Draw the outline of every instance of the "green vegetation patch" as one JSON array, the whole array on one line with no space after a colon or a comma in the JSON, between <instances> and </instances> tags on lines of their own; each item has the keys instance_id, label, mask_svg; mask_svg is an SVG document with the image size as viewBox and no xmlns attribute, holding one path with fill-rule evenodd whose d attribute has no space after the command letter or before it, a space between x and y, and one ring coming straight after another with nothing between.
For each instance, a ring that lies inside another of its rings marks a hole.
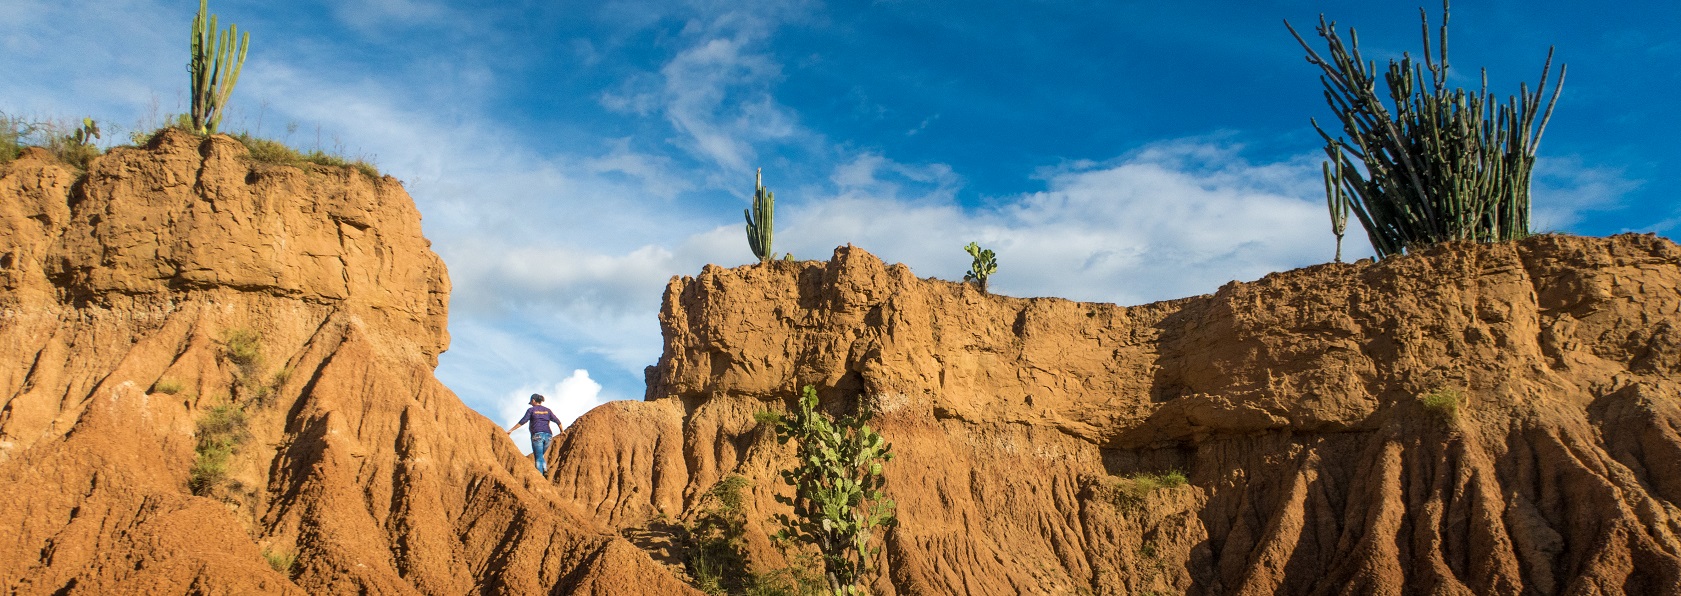
<instances>
[{"instance_id":1,"label":"green vegetation patch","mask_svg":"<svg viewBox=\"0 0 1681 596\"><path fill-rule=\"evenodd\" d=\"M361 159L349 159L318 149L302 152L277 141L255 137L249 133L241 132L231 136L246 146L252 160L263 163L301 167L307 164L341 168L352 168L373 179L383 177L374 166Z\"/></svg>"},{"instance_id":2,"label":"green vegetation patch","mask_svg":"<svg viewBox=\"0 0 1681 596\"><path fill-rule=\"evenodd\" d=\"M231 403L213 406L197 422L197 443L195 448L196 458L189 474L189 484L194 494L204 496L225 482L232 456L238 452L239 446L248 438L247 423L244 411L240 406Z\"/></svg>"},{"instance_id":3,"label":"green vegetation patch","mask_svg":"<svg viewBox=\"0 0 1681 596\"><path fill-rule=\"evenodd\" d=\"M180 381L172 379L160 379L152 386L152 392L170 395L175 395L180 393L185 390L185 384Z\"/></svg>"},{"instance_id":4,"label":"green vegetation patch","mask_svg":"<svg viewBox=\"0 0 1681 596\"><path fill-rule=\"evenodd\" d=\"M1128 509L1141 505L1146 497L1157 490L1178 488L1187 484L1188 480L1183 472L1172 470L1161 474L1147 473L1139 473L1110 479L1107 485L1110 491L1110 502L1119 508Z\"/></svg>"},{"instance_id":5,"label":"green vegetation patch","mask_svg":"<svg viewBox=\"0 0 1681 596\"><path fill-rule=\"evenodd\" d=\"M243 368L259 366L262 361L261 341L262 337L258 331L242 328L229 330L224 336L225 354L229 361Z\"/></svg>"},{"instance_id":6,"label":"green vegetation patch","mask_svg":"<svg viewBox=\"0 0 1681 596\"><path fill-rule=\"evenodd\" d=\"M272 548L265 548L262 552L263 557L272 569L290 578L292 575L296 560L296 554L288 549L277 549Z\"/></svg>"},{"instance_id":7,"label":"green vegetation patch","mask_svg":"<svg viewBox=\"0 0 1681 596\"><path fill-rule=\"evenodd\" d=\"M1426 410L1443 419L1449 421L1456 420L1464 397L1460 390L1449 388L1442 388L1419 397L1420 402Z\"/></svg>"},{"instance_id":8,"label":"green vegetation patch","mask_svg":"<svg viewBox=\"0 0 1681 596\"><path fill-rule=\"evenodd\" d=\"M0 164L9 163L18 158L26 147L42 147L62 162L84 172L92 159L102 154L102 150L93 143L102 135L98 124L90 118L84 118L79 125L50 120L35 121L0 113Z\"/></svg>"}]
</instances>

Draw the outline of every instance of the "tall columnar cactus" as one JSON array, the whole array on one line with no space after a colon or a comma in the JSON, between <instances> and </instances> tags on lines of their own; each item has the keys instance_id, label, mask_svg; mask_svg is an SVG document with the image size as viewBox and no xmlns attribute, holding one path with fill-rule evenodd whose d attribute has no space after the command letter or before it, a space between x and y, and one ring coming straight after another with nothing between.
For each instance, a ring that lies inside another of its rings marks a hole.
<instances>
[{"instance_id":1,"label":"tall columnar cactus","mask_svg":"<svg viewBox=\"0 0 1681 596\"><path fill-rule=\"evenodd\" d=\"M249 33L239 36L236 25L232 24L225 30L217 32L217 16L208 14L207 0L201 0L201 6L192 24L191 57L189 65L191 105L190 113L191 125L198 134L212 134L216 132L225 107L242 68L249 44Z\"/></svg>"},{"instance_id":2,"label":"tall columnar cactus","mask_svg":"<svg viewBox=\"0 0 1681 596\"><path fill-rule=\"evenodd\" d=\"M859 585L873 569L872 562L880 549L872 543L876 529L893 526L895 503L884 495L883 463L892 460L891 445L867 425L872 413L865 407L857 416L844 416L837 421L817 410L818 398L812 386L805 386L796 410L777 420L776 431L779 443L796 442L797 467L780 472L785 483L795 488L794 496L777 496L776 501L792 507L792 515L778 514L773 517L782 528L775 534L778 541L795 541L816 546L822 558L826 579L833 594L861 594Z\"/></svg>"},{"instance_id":3,"label":"tall columnar cactus","mask_svg":"<svg viewBox=\"0 0 1681 596\"><path fill-rule=\"evenodd\" d=\"M762 185L762 169L756 171L756 188L751 211L743 210L746 221L746 232L750 247L756 257L763 263L771 261L774 223L774 195Z\"/></svg>"},{"instance_id":4,"label":"tall columnar cactus","mask_svg":"<svg viewBox=\"0 0 1681 596\"><path fill-rule=\"evenodd\" d=\"M1532 94L1524 83L1518 96L1502 101L1488 90L1485 70L1479 92L1447 88L1447 35L1448 3L1444 0L1437 55L1432 53L1429 19L1422 9L1424 64L1416 64L1409 54L1390 61L1384 77L1392 109L1377 95L1375 64L1364 59L1357 48L1358 36L1351 28L1347 46L1322 14L1316 33L1328 44L1330 60L1323 58L1286 22L1287 28L1307 53L1308 62L1321 68L1326 100L1341 120L1346 138L1335 138L1312 121L1324 141L1331 169L1328 197L1335 220L1337 194L1346 192L1346 201L1360 221L1380 258L1432 243L1460 240L1492 242L1528 236L1531 174L1538 144L1558 99L1565 72L1563 67L1543 113L1542 104L1554 53L1550 49L1538 84Z\"/></svg>"},{"instance_id":5,"label":"tall columnar cactus","mask_svg":"<svg viewBox=\"0 0 1681 596\"><path fill-rule=\"evenodd\" d=\"M997 262L994 251L987 249L982 249L976 242L971 242L964 247L965 251L973 257L971 269L965 273L964 282L974 281L983 295L988 293L988 279L997 269Z\"/></svg>"},{"instance_id":6,"label":"tall columnar cactus","mask_svg":"<svg viewBox=\"0 0 1681 596\"><path fill-rule=\"evenodd\" d=\"M1341 244L1346 231L1347 222L1350 211L1350 200L1343 186L1341 168L1333 168L1329 162L1325 162L1322 167L1325 182L1328 207L1332 225L1332 230L1336 238L1336 249L1334 262L1341 263Z\"/></svg>"}]
</instances>

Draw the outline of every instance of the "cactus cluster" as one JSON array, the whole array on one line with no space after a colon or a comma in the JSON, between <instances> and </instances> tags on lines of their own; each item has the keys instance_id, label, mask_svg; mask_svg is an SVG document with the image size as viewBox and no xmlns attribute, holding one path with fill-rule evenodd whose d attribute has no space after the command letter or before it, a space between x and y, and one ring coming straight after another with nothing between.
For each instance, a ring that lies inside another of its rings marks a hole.
<instances>
[{"instance_id":1,"label":"cactus cluster","mask_svg":"<svg viewBox=\"0 0 1681 596\"><path fill-rule=\"evenodd\" d=\"M814 545L819 550L832 594L860 594L860 584L871 571L879 547L872 544L876 529L894 525L895 502L885 497L882 464L892 459L891 445L867 425L871 413L866 407L856 416L844 416L837 421L817 410L818 397L812 386L805 386L796 410L777 421L776 432L779 443L796 442L798 467L780 472L785 483L794 487L794 496L776 496L777 501L792 507L792 515L778 514L773 517L781 527L775 537L780 542L791 541Z\"/></svg>"},{"instance_id":2,"label":"cactus cluster","mask_svg":"<svg viewBox=\"0 0 1681 596\"><path fill-rule=\"evenodd\" d=\"M1383 77L1394 113L1378 95L1376 64L1363 59L1352 29L1347 45L1322 14L1316 33L1328 44L1329 60L1321 56L1286 22L1287 29L1307 52L1307 61L1321 68L1326 100L1341 120L1344 137L1334 137L1314 122L1330 159L1324 175L1335 230L1340 206L1344 201L1361 223L1379 257L1403 253L1413 248L1443 241L1500 241L1527 237L1530 213L1529 190L1536 149L1562 89L1564 67L1543 112L1542 105L1554 54L1549 50L1539 83L1532 92L1523 84L1518 96L1504 101L1488 91L1486 71L1479 92L1448 88L1447 28L1448 4L1445 0L1436 54L1432 52L1428 15L1422 12L1424 46L1422 66L1409 55L1390 61Z\"/></svg>"},{"instance_id":3,"label":"cactus cluster","mask_svg":"<svg viewBox=\"0 0 1681 596\"><path fill-rule=\"evenodd\" d=\"M207 15L207 0L201 0L201 6L193 22L190 46L191 58L189 63L191 104L190 115L192 129L199 134L212 134L216 132L226 104L240 73L249 44L249 32L239 36L236 25L230 24L226 30L218 31L216 15Z\"/></svg>"},{"instance_id":4,"label":"cactus cluster","mask_svg":"<svg viewBox=\"0 0 1681 596\"><path fill-rule=\"evenodd\" d=\"M751 210L743 210L746 221L746 232L751 250L761 263L769 262L773 258L772 248L774 221L774 195L762 185L762 169L756 171L755 192Z\"/></svg>"}]
</instances>

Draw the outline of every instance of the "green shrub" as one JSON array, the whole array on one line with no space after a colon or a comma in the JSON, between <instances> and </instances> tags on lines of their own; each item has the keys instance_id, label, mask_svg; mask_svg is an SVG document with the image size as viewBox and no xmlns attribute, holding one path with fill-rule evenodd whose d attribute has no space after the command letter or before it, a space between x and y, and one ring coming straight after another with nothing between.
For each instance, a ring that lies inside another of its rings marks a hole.
<instances>
[{"instance_id":1,"label":"green shrub","mask_svg":"<svg viewBox=\"0 0 1681 596\"><path fill-rule=\"evenodd\" d=\"M742 510L743 498L742 491L752 484L744 476L730 475L713 485L697 502L698 516L684 528L688 544L686 560L695 587L709 594L723 594L741 591L748 577L745 539L746 517Z\"/></svg>"},{"instance_id":2,"label":"green shrub","mask_svg":"<svg viewBox=\"0 0 1681 596\"><path fill-rule=\"evenodd\" d=\"M1462 402L1463 396L1460 391L1450 388L1442 388L1419 397L1420 402L1426 410L1445 420L1451 421L1457 418L1459 408Z\"/></svg>"},{"instance_id":3,"label":"green shrub","mask_svg":"<svg viewBox=\"0 0 1681 596\"><path fill-rule=\"evenodd\" d=\"M230 330L224 335L225 354L229 361L243 368L254 368L262 362L261 343L261 333L248 329L240 328Z\"/></svg>"},{"instance_id":4,"label":"green shrub","mask_svg":"<svg viewBox=\"0 0 1681 596\"><path fill-rule=\"evenodd\" d=\"M1565 69L1541 112L1553 55L1549 50L1541 79L1532 93L1522 84L1519 96L1503 100L1488 90L1486 75L1481 90L1448 89L1447 6L1445 2L1437 54L1433 55L1428 18L1423 15L1424 65L1415 64L1409 53L1389 62L1387 73L1377 73L1375 63L1362 58L1354 35L1346 46L1334 26L1321 15L1316 33L1327 43L1330 58L1323 58L1286 22L1287 28L1307 53L1308 61L1321 69L1326 99L1343 125L1338 137L1312 123L1323 139L1328 160L1324 171L1328 202L1335 228L1340 214L1352 210L1362 224L1379 259L1428 244L1463 240L1490 242L1523 238L1529 234L1531 176L1537 146L1558 99ZM1379 77L1388 85L1389 106L1377 93Z\"/></svg>"},{"instance_id":5,"label":"green shrub","mask_svg":"<svg viewBox=\"0 0 1681 596\"><path fill-rule=\"evenodd\" d=\"M197 422L197 443L195 449L196 459L189 473L189 484L195 495L205 495L225 480L231 458L247 437L246 419L243 409L233 404L222 404L210 408Z\"/></svg>"},{"instance_id":6,"label":"green shrub","mask_svg":"<svg viewBox=\"0 0 1681 596\"><path fill-rule=\"evenodd\" d=\"M271 548L265 548L262 552L263 557L272 569L290 578L295 565L296 557L295 553L287 549L275 549Z\"/></svg>"},{"instance_id":7,"label":"green shrub","mask_svg":"<svg viewBox=\"0 0 1681 596\"><path fill-rule=\"evenodd\" d=\"M185 389L185 384L177 380L171 379L161 379L152 386L152 392L170 395L174 395L178 394Z\"/></svg>"},{"instance_id":8,"label":"green shrub","mask_svg":"<svg viewBox=\"0 0 1681 596\"><path fill-rule=\"evenodd\" d=\"M756 411L754 417L755 423L759 425L766 425L773 426L780 422L782 418L780 414L776 412L767 410Z\"/></svg>"}]
</instances>

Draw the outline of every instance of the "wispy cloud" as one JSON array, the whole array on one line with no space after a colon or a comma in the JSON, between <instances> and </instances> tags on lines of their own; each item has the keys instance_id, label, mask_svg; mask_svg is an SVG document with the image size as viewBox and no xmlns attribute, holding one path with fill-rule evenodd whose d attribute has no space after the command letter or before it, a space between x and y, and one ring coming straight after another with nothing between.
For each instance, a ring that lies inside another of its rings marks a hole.
<instances>
[{"instance_id":1,"label":"wispy cloud","mask_svg":"<svg viewBox=\"0 0 1681 596\"><path fill-rule=\"evenodd\" d=\"M1538 157L1532 182L1532 231L1563 231L1579 223L1588 212L1614 210L1624 207L1624 197L1641 186L1643 182L1628 178L1624 171L1616 168L1587 166L1579 157Z\"/></svg>"}]
</instances>

